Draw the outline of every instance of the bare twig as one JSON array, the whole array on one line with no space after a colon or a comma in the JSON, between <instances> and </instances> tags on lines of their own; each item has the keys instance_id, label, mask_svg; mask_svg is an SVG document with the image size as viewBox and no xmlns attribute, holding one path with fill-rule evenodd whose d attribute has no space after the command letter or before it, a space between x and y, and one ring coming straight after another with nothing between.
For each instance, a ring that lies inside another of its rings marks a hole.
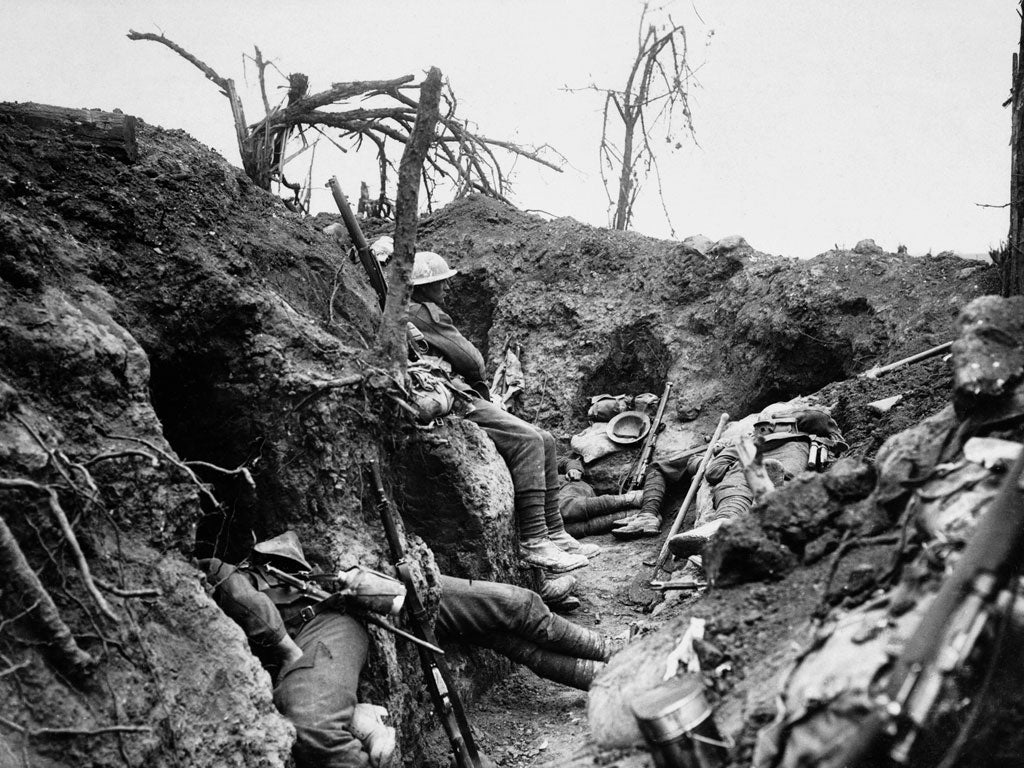
<instances>
[{"instance_id":1,"label":"bare twig","mask_svg":"<svg viewBox=\"0 0 1024 768\"><path fill-rule=\"evenodd\" d=\"M126 598L158 597L162 596L162 590L155 588L133 589L124 589L108 583L96 577L96 584L102 589L119 597Z\"/></svg>"},{"instance_id":2,"label":"bare twig","mask_svg":"<svg viewBox=\"0 0 1024 768\"><path fill-rule=\"evenodd\" d=\"M248 468L241 466L234 469L228 469L203 461L192 460L183 462L186 467L199 467L227 475L241 475L249 487L254 490L256 489L256 484Z\"/></svg>"},{"instance_id":3,"label":"bare twig","mask_svg":"<svg viewBox=\"0 0 1024 768\"><path fill-rule=\"evenodd\" d=\"M142 451L130 449L126 450L102 453L90 458L84 462L84 466L90 466L95 463L122 458L135 457L144 458L148 460L151 466L155 468L159 465L158 459L153 455Z\"/></svg>"},{"instance_id":4,"label":"bare twig","mask_svg":"<svg viewBox=\"0 0 1024 768\"><path fill-rule=\"evenodd\" d=\"M220 509L220 504L216 498L205 485L188 466L169 453L148 440L131 436L108 434L107 437L118 440L133 442L144 445L167 461L181 469L193 482L204 496L213 504L216 509Z\"/></svg>"},{"instance_id":5,"label":"bare twig","mask_svg":"<svg viewBox=\"0 0 1024 768\"><path fill-rule=\"evenodd\" d=\"M102 726L90 729L70 728L31 728L20 725L5 717L0 716L0 724L29 738L44 737L67 737L90 736L119 733L148 733L153 731L153 727L146 725L120 725Z\"/></svg>"},{"instance_id":6,"label":"bare twig","mask_svg":"<svg viewBox=\"0 0 1024 768\"><path fill-rule=\"evenodd\" d=\"M349 387L363 382L364 378L363 374L354 374L349 376L322 383L317 386L315 390L306 396L297 404L293 407L289 413L293 413L299 410L311 401L333 389Z\"/></svg>"},{"instance_id":7,"label":"bare twig","mask_svg":"<svg viewBox=\"0 0 1024 768\"><path fill-rule=\"evenodd\" d=\"M0 671L0 678L5 677L29 666L31 662L30 658Z\"/></svg>"}]
</instances>

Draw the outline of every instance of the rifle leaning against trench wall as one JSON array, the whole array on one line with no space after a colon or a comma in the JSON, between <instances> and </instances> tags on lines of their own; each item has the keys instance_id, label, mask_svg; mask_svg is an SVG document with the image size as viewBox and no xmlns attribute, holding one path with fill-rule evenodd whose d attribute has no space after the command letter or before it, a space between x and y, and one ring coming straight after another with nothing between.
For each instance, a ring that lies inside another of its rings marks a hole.
<instances>
[{"instance_id":1,"label":"rifle leaning against trench wall","mask_svg":"<svg viewBox=\"0 0 1024 768\"><path fill-rule=\"evenodd\" d=\"M667 381L659 402L655 415L636 462L619 490L620 494L633 490L642 489L648 468L652 462L658 437L664 426L663 420L670 393L673 385L671 381Z\"/></svg>"},{"instance_id":2,"label":"rifle leaning against trench wall","mask_svg":"<svg viewBox=\"0 0 1024 768\"><path fill-rule=\"evenodd\" d=\"M377 295L380 307L383 311L386 302L387 292L387 286L382 267L370 250L368 242L363 234L358 221L343 192L336 176L332 176L328 183L358 257L368 275L370 283Z\"/></svg>"},{"instance_id":3,"label":"rifle leaning against trench wall","mask_svg":"<svg viewBox=\"0 0 1024 768\"><path fill-rule=\"evenodd\" d=\"M451 744L456 768L485 768L490 764L479 752L461 701L454 689L450 671L441 657L418 646L424 677L436 710ZM437 641L417 589L410 561L407 557L396 524L396 513L393 503L386 493L377 462L370 462L368 466L376 499L376 505L382 521L394 565L407 591L405 605L407 619L414 634L419 638L436 647Z\"/></svg>"},{"instance_id":4,"label":"rifle leaning against trench wall","mask_svg":"<svg viewBox=\"0 0 1024 768\"><path fill-rule=\"evenodd\" d=\"M1024 558L1024 445L996 497L978 522L973 535L897 659L877 708L865 720L852 738L830 748L820 764L858 768L907 763L914 743L929 717L948 677L956 673L971 654L986 625L1009 611L1014 601L1010 584L1020 575Z\"/></svg>"}]
</instances>

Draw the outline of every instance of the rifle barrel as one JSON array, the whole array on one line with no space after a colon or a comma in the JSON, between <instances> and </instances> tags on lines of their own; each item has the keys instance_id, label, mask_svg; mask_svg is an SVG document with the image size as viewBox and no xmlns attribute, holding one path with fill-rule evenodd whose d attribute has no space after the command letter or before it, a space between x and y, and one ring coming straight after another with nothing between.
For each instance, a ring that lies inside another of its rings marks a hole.
<instances>
[{"instance_id":1,"label":"rifle barrel","mask_svg":"<svg viewBox=\"0 0 1024 768\"><path fill-rule=\"evenodd\" d=\"M360 260L368 276L372 287L377 295L380 306L383 311L386 302L387 292L387 284L380 264L370 251L367 242L356 217L343 192L336 176L332 176L328 183L335 201Z\"/></svg>"}]
</instances>

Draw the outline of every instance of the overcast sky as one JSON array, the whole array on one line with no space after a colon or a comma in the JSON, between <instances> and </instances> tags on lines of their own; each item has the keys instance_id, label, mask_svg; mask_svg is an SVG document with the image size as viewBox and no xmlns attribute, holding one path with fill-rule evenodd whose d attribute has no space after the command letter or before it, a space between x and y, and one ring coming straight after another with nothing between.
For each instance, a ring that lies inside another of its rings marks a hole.
<instances>
[{"instance_id":1,"label":"overcast sky","mask_svg":"<svg viewBox=\"0 0 1024 768\"><path fill-rule=\"evenodd\" d=\"M1008 202L1009 110L1004 108L1019 29L1014 0L785 0L679 0L665 6L689 31L692 64L700 67L692 105L699 148L689 144L661 156L664 195L677 238L700 232L713 239L739 233L760 250L802 258L870 236L887 250L984 252L1007 236L1007 210L976 206ZM227 100L196 69L161 45L126 40L127 30L161 31L245 89L256 80L241 58L256 44L285 72L304 71L317 91L336 81L390 78L439 66L458 96L460 111L488 136L556 146L570 161L563 174L516 164L513 197L520 206L605 226L608 206L598 171L601 100L596 94L566 92L592 84L621 87L636 48L640 3L635 0L497 0L244 2L5 0L0 36L0 99L122 110L168 128L182 128L239 165ZM353 196L361 178L376 186L372 164L319 148L313 207L331 211L330 193L320 185L334 173ZM653 184L642 191L633 229L657 237L671 236ZM261 113L257 91L245 90L247 116L254 121ZM298 160L296 176L305 176L304 160Z\"/></svg>"}]
</instances>

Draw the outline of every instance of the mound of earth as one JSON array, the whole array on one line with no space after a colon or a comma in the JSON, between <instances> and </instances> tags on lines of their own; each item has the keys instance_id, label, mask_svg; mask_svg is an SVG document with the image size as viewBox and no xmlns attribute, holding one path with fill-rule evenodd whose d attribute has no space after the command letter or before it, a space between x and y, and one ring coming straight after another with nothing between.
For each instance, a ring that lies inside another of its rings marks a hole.
<instances>
[{"instance_id":1,"label":"mound of earth","mask_svg":"<svg viewBox=\"0 0 1024 768\"><path fill-rule=\"evenodd\" d=\"M443 254L461 273L452 280L451 312L457 324L496 363L508 338L521 345L524 370L530 385L522 409L526 417L560 433L571 433L584 425L593 394L661 392L666 379L676 384L671 419L691 428L709 430L724 410L737 418L773 402L817 392L830 383L846 380L877 363L892 361L951 340L956 314L972 297L999 292L996 267L953 257L923 258L884 253L879 249L829 251L809 260L766 255L735 236L707 246L695 237L682 242L656 240L636 233L596 229L567 218L546 221L491 199L475 196L454 203L421 221L420 246Z\"/></svg>"}]
</instances>

